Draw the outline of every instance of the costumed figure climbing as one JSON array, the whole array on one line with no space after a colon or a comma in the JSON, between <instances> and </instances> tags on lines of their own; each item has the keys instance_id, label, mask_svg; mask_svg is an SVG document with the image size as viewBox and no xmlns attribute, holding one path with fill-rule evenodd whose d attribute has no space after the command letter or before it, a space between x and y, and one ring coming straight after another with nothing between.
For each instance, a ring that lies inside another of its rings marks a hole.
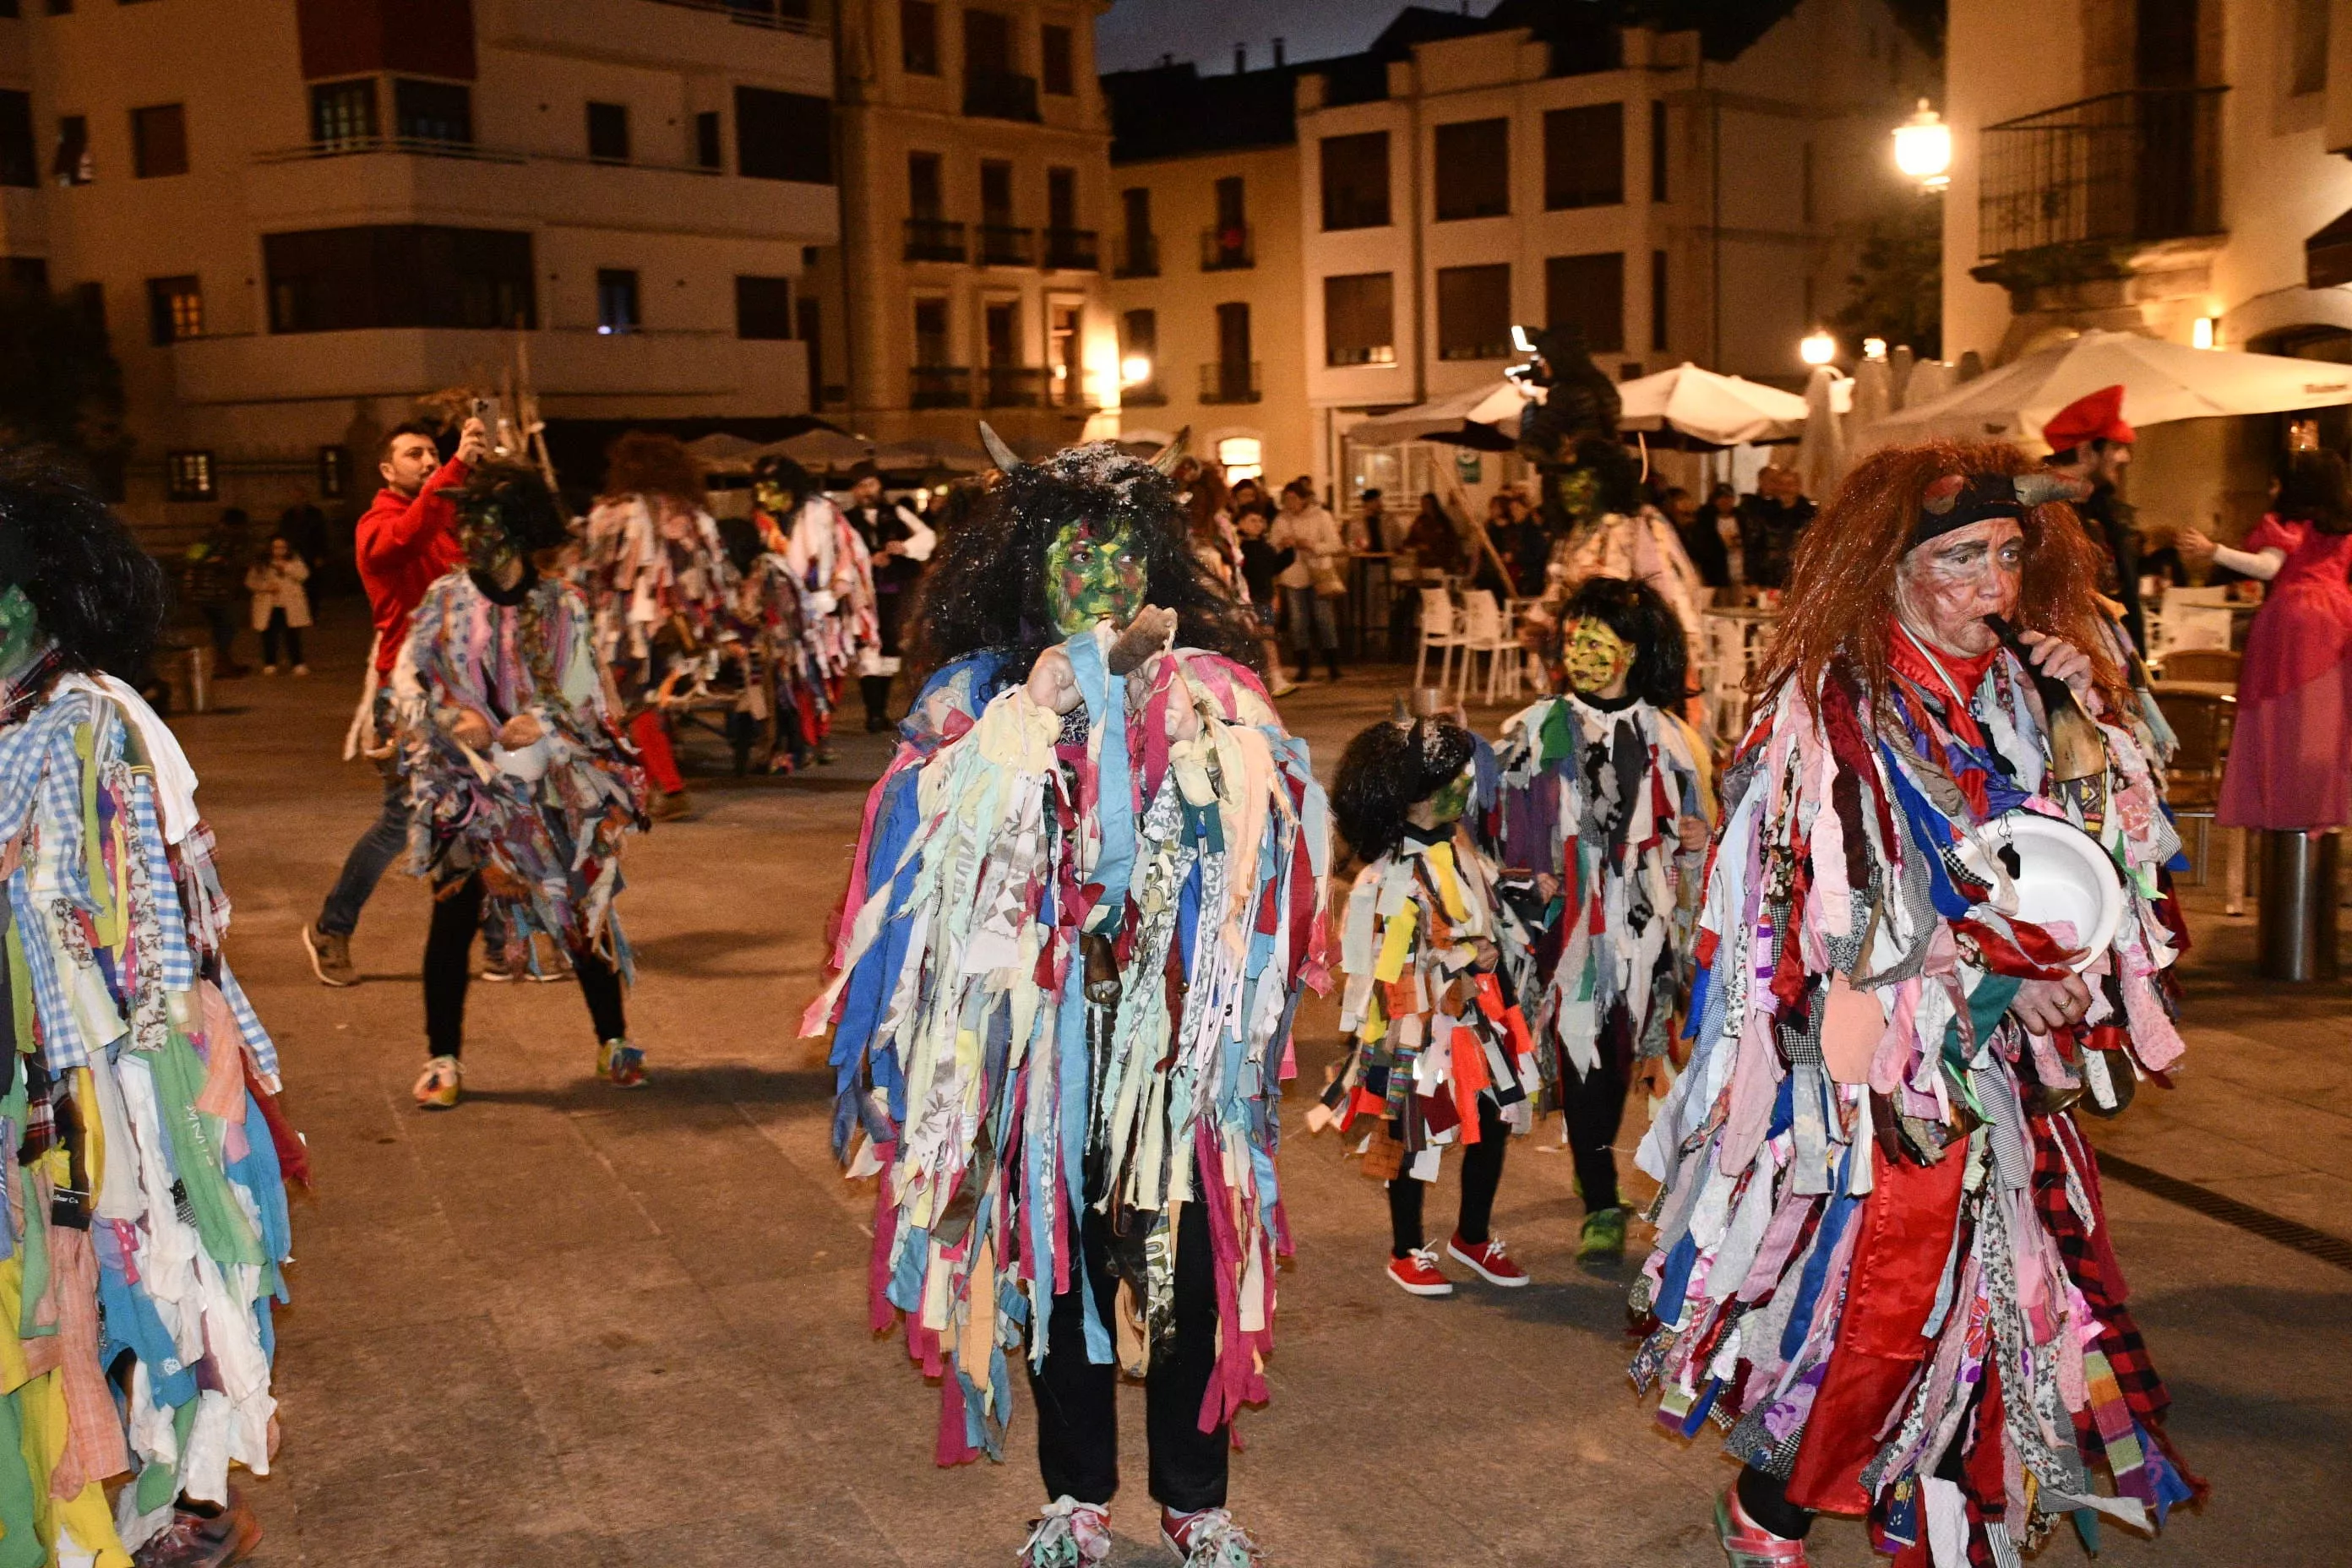
<instances>
[{"instance_id":1,"label":"costumed figure climbing","mask_svg":"<svg viewBox=\"0 0 2352 1568\"><path fill-rule=\"evenodd\" d=\"M1801 1563L1815 1510L1868 1516L1876 1543L1907 1568L2016 1561L2065 1515L2095 1547L2104 1522L2150 1528L2191 1491L2164 1436L2168 1396L2135 1326L2102 1208L2099 1170L2073 1108L2110 1114L2180 1058L2172 965L2186 939L2163 870L2179 846L2163 808L2158 755L2099 626L2095 548L2061 496L2069 486L2006 446L1936 444L1880 451L1858 465L1799 547L1779 638L1758 678L1755 719L1723 781L1724 817L1708 868L1690 1008L1693 1055L1640 1147L1638 1165L1660 1181L1655 1240L1633 1304L1655 1321L1633 1366L1668 1427L1689 1436L1715 1421L1745 1469L1717 1504L1717 1527L1735 1568Z\"/></svg>"},{"instance_id":2,"label":"costumed figure climbing","mask_svg":"<svg viewBox=\"0 0 2352 1568\"><path fill-rule=\"evenodd\" d=\"M420 1107L446 1110L458 1102L470 944L486 923L508 943L510 965L536 965L541 934L569 959L595 1026L597 1075L622 1088L644 1082L644 1053L628 1039L623 992L632 972L630 951L614 910L624 836L645 826L646 773L621 731L610 673L600 660L588 605L574 588L541 574L533 557L561 548L566 532L555 500L535 469L497 463L478 468L453 497L466 565L436 580L415 612L395 673L401 764L411 799L411 868L430 880L436 899L423 963L429 1058L414 1091Z\"/></svg>"},{"instance_id":3,"label":"costumed figure climbing","mask_svg":"<svg viewBox=\"0 0 2352 1568\"><path fill-rule=\"evenodd\" d=\"M690 805L669 731L671 710L704 694L714 680L736 679L744 650L737 614L738 575L709 510L700 464L675 437L631 431L618 439L609 452L605 489L588 517L579 576L593 614L597 653L611 668L626 706L626 726L655 789L651 814L659 820L685 815Z\"/></svg>"},{"instance_id":4,"label":"costumed figure climbing","mask_svg":"<svg viewBox=\"0 0 2352 1568\"><path fill-rule=\"evenodd\" d=\"M1463 1148L1461 1213L1444 1254L1494 1285L1517 1289L1529 1281L1489 1225L1509 1139L1530 1129L1537 1079L1533 1040L1520 1010L1506 951L1528 944L1520 909L1535 901L1528 889L1507 889L1465 820L1477 781L1480 746L1471 733L1452 720L1395 718L1360 731L1342 756L1332 793L1333 817L1355 854L1368 862L1355 879L1343 917L1340 963L1346 975L1340 1026L1353 1037L1309 1127L1367 1125L1360 1144L1367 1175L1385 1180L1393 1234L1388 1278L1414 1296L1450 1296L1453 1289L1423 1230L1423 1198L1449 1146Z\"/></svg>"},{"instance_id":5,"label":"costumed figure climbing","mask_svg":"<svg viewBox=\"0 0 2352 1568\"><path fill-rule=\"evenodd\" d=\"M1545 1110L1561 1110L1584 1209L1579 1258L1592 1262L1622 1257L1627 1231L1613 1148L1631 1085L1663 1091L1668 1047L1687 986L1686 963L1713 803L1711 760L1703 741L1675 714L1686 694L1683 637L1667 605L1643 583L1593 576L1568 599L1559 630L1565 693L1540 700L1507 721L1496 759L1497 788L1482 825L1488 847L1515 878L1539 877L1547 896L1532 942L1507 949L1516 985L1530 1012Z\"/></svg>"},{"instance_id":6,"label":"costumed figure climbing","mask_svg":"<svg viewBox=\"0 0 2352 1568\"><path fill-rule=\"evenodd\" d=\"M278 1055L222 952L230 916L188 762L168 727L116 673L139 669L163 630L165 591L160 570L90 489L34 460L0 463L0 977L10 1005L0 1008L0 1142L13 1155L0 1220L0 1568L233 1563L253 1551L261 1531L228 1480L234 1465L267 1475L278 1433L271 1384L274 1303L284 1300L290 1241L285 1182L308 1180L305 1151L279 1110Z\"/></svg>"},{"instance_id":7,"label":"costumed figure climbing","mask_svg":"<svg viewBox=\"0 0 2352 1568\"><path fill-rule=\"evenodd\" d=\"M841 1095L835 1131L855 1175L879 1175L871 1309L877 1331L903 1314L909 1355L941 1383L940 1462L1002 1456L1016 1363L1029 1373L1047 1506L1022 1552L1024 1564L1062 1568L1103 1561L1118 1472L1115 1388L1122 1370L1147 1381L1152 1492L1168 1542L1197 1568L1241 1568L1260 1559L1224 1509L1231 1420L1265 1395L1277 1258L1289 1247L1276 1175L1279 1080L1289 1074L1291 1017L1304 986L1323 986L1326 811L1302 742L1286 734L1261 686L1255 633L1187 550L1182 510L1163 469L1095 443L1024 464L982 427L1005 478L931 563L918 657L930 672L892 765L870 795L833 952L835 976L804 1017L804 1034L831 1026Z\"/></svg>"},{"instance_id":8,"label":"costumed figure climbing","mask_svg":"<svg viewBox=\"0 0 2352 1568\"><path fill-rule=\"evenodd\" d=\"M740 616L757 651L764 700L771 705L779 742L771 763L777 771L835 760L829 742L835 693L821 637L825 614L810 602L814 594L791 562L791 529L818 488L813 477L788 458L774 455L761 459L753 471L753 521L760 535L760 552L745 572L740 597Z\"/></svg>"}]
</instances>

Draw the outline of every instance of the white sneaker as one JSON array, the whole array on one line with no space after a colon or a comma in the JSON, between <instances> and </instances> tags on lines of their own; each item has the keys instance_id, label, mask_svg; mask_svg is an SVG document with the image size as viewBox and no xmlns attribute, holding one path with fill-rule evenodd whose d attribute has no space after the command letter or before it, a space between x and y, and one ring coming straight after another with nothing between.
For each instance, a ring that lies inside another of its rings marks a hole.
<instances>
[{"instance_id":1,"label":"white sneaker","mask_svg":"<svg viewBox=\"0 0 2352 1568\"><path fill-rule=\"evenodd\" d=\"M1049 1503L1036 1521L1017 1561L1017 1568L1091 1568L1107 1561L1112 1546L1106 1507L1084 1503L1066 1495Z\"/></svg>"},{"instance_id":2,"label":"white sneaker","mask_svg":"<svg viewBox=\"0 0 2352 1568\"><path fill-rule=\"evenodd\" d=\"M278 672L278 665L273 664L265 664L262 673L267 676L276 676Z\"/></svg>"},{"instance_id":3,"label":"white sneaker","mask_svg":"<svg viewBox=\"0 0 2352 1568\"><path fill-rule=\"evenodd\" d=\"M306 663L298 663L293 666L291 672L295 677L308 677L310 672Z\"/></svg>"}]
</instances>

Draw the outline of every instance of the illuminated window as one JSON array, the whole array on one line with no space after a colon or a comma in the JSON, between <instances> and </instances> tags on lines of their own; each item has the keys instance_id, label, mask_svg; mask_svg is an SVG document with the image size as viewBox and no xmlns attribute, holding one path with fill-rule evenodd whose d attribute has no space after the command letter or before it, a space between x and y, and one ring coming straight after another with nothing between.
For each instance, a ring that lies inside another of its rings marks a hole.
<instances>
[{"instance_id":1,"label":"illuminated window","mask_svg":"<svg viewBox=\"0 0 2352 1568\"><path fill-rule=\"evenodd\" d=\"M166 454L167 499L173 501L194 502L211 501L217 499L213 454L210 450L173 450Z\"/></svg>"},{"instance_id":2,"label":"illuminated window","mask_svg":"<svg viewBox=\"0 0 2352 1568\"><path fill-rule=\"evenodd\" d=\"M1263 455L1261 439L1250 437L1230 437L1217 442L1216 454L1229 485L1244 479L1258 479L1263 477Z\"/></svg>"}]
</instances>

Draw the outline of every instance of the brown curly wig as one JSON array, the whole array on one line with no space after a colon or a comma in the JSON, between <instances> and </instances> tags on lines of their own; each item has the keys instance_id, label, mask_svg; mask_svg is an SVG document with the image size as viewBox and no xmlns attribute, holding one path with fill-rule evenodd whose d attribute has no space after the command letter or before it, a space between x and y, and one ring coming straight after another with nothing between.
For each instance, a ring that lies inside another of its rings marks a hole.
<instances>
[{"instance_id":1,"label":"brown curly wig","mask_svg":"<svg viewBox=\"0 0 2352 1568\"><path fill-rule=\"evenodd\" d=\"M667 498L688 510L707 510L707 491L701 465L676 437L632 430L618 437L609 448L603 499L613 500L632 494Z\"/></svg>"}]
</instances>

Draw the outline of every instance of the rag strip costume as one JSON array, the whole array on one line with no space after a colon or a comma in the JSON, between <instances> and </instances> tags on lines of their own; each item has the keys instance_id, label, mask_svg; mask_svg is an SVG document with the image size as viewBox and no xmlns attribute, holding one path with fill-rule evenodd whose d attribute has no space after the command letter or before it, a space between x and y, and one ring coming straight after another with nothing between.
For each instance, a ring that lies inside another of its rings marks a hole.
<instances>
[{"instance_id":1,"label":"rag strip costume","mask_svg":"<svg viewBox=\"0 0 2352 1568\"><path fill-rule=\"evenodd\" d=\"M97 1563L117 1568L172 1521L175 1499L228 1505L230 1466L269 1471L274 1301L284 1301L290 1238L284 1181L308 1181L307 1156L278 1105L278 1063L274 1047L221 952L231 913L193 796L197 782L172 732L130 688L110 677L62 672L54 647L0 695L0 969L10 1005L0 1015L0 1142L12 1151L0 1215L0 1568ZM103 1482L123 1479L111 1509Z\"/></svg>"},{"instance_id":2,"label":"rag strip costume","mask_svg":"<svg viewBox=\"0 0 2352 1568\"><path fill-rule=\"evenodd\" d=\"M738 592L738 614L763 679L754 686L759 700L772 705L780 742L771 765L780 772L803 763L825 742L832 719L832 693L814 640L806 591L785 557L786 540L770 513L758 510L753 515L761 535L763 550L753 561Z\"/></svg>"},{"instance_id":3,"label":"rag strip costume","mask_svg":"<svg viewBox=\"0 0 2352 1568\"><path fill-rule=\"evenodd\" d=\"M804 636L814 668L825 685L829 710L837 707L848 675L875 673L869 667L881 658L881 633L871 559L866 544L841 511L823 493L811 493L783 530L783 563L801 588Z\"/></svg>"},{"instance_id":4,"label":"rag strip costume","mask_svg":"<svg viewBox=\"0 0 2352 1568\"><path fill-rule=\"evenodd\" d=\"M590 513L580 576L593 613L596 651L611 668L629 707L628 730L660 788L672 793L683 787L666 728L665 705L707 691L729 652L740 653L744 636L737 616L740 581L711 514L702 509L664 510L663 501L645 494L632 493L601 500Z\"/></svg>"},{"instance_id":5,"label":"rag strip costume","mask_svg":"<svg viewBox=\"0 0 2352 1568\"><path fill-rule=\"evenodd\" d=\"M1713 819L1712 782L1706 749L1681 719L1633 696L1612 700L1571 693L1540 700L1507 721L1496 761L1497 786L1481 825L1486 841L1515 877L1536 871L1558 878L1560 892L1535 921L1535 940L1505 948L1514 984L1531 1007L1541 1110L1560 1110L1588 1211L1619 1206L1613 1145L1636 1059L1665 1056L1686 983L1685 971L1702 855L1679 850L1678 818Z\"/></svg>"},{"instance_id":6,"label":"rag strip costume","mask_svg":"<svg viewBox=\"0 0 2352 1568\"><path fill-rule=\"evenodd\" d=\"M2139 1069L2155 1078L2180 1058L2167 973L2185 939L2160 868L2178 852L2147 731L2102 723L2108 766L2086 786L2052 783L2045 717L2021 661L1999 647L1974 659L1929 656L1895 626L1891 690L1875 703L1842 655L1810 690L1792 677L1762 702L1723 784L1726 816L1708 873L1691 1009L1694 1056L1640 1148L1639 1166L1660 1181L1656 1243L1633 1297L1656 1322L1633 1365L1638 1386L1658 1390L1661 1422L1686 1436L1711 1421L1729 1430L1728 1448L1801 1509L1869 1514L1880 1545L1905 1564L2015 1563L2063 1513L2095 1544L2100 1514L2139 1527L2191 1494L2162 1435L2168 1398L2134 1324L2103 1215L2096 1161L2064 1102L2078 1091L2112 1110ZM2000 913L2006 870L1968 837L2013 812L2058 817L2093 834L2117 868L2126 905L2114 941L2081 972L2094 996L2084 1020L2043 1038L2007 1012L2023 979L2063 977L2084 934Z\"/></svg>"}]
</instances>

